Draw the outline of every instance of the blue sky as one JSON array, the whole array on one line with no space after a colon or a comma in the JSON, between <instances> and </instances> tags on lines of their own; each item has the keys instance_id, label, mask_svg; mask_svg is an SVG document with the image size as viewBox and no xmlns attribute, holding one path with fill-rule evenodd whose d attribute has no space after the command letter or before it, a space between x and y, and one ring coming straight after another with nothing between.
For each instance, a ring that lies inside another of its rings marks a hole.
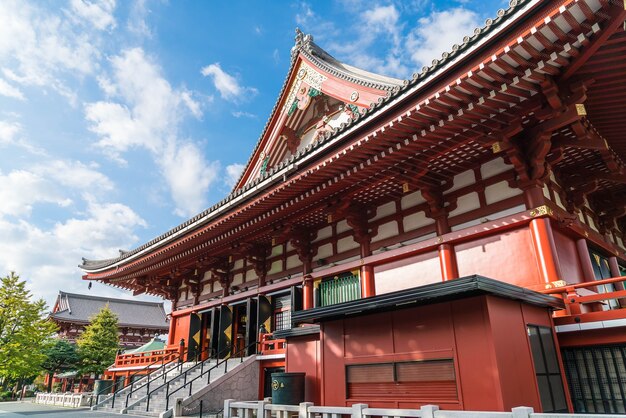
<instances>
[{"instance_id":1,"label":"blue sky","mask_svg":"<svg viewBox=\"0 0 626 418\"><path fill-rule=\"evenodd\" d=\"M77 266L82 258L111 258L118 250L136 247L180 223L226 196L247 160L267 120L286 75L296 26L313 35L316 42L341 61L372 71L404 79L458 42L508 3L501 0L330 1L326 2L160 1L71 0L65 1L0 1L0 217L0 274L16 271L29 282L32 292L52 304L58 290L129 297L113 288L96 284L89 292Z\"/></svg>"}]
</instances>

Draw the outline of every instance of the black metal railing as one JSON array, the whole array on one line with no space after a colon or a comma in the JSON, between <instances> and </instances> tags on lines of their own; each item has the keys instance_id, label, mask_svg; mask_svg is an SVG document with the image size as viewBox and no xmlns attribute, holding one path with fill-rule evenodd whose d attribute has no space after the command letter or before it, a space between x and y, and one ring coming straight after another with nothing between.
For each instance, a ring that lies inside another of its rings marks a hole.
<instances>
[{"instance_id":1,"label":"black metal railing","mask_svg":"<svg viewBox=\"0 0 626 418\"><path fill-rule=\"evenodd\" d=\"M183 376L183 385L180 387L170 392L170 383L175 380L179 379L181 376L179 375L163 384L147 394L146 411L149 411L150 399L153 394L165 387L166 391L165 399L166 399L165 411L169 410L169 405L170 397L175 393L189 386L189 396L191 396L193 387L193 382L203 378L206 374L207 378L206 384L210 383L211 372L224 364L224 374L228 373L228 360L239 356L241 364L243 362L245 354L249 348L258 344L256 341L239 350L231 356L218 361L215 365L204 371L204 361L201 365L200 374L189 381L187 379L189 371L190 372L197 369L197 365L194 366L186 370ZM219 354L225 353L225 351L221 351Z\"/></svg>"},{"instance_id":2,"label":"black metal railing","mask_svg":"<svg viewBox=\"0 0 626 418\"><path fill-rule=\"evenodd\" d=\"M173 360L165 364L154 372L149 375L155 375L155 378L151 380L148 378L147 382L134 389L132 388L126 396L125 403L125 408L127 408L132 394L146 386L146 393L150 393L150 384L162 377L164 382L167 383L167 375L172 369L178 368L179 370L178 374L173 378L170 381L175 379L182 373L183 361L185 355L189 353L189 348L187 348ZM203 350L195 352L195 364L191 368L195 367L202 361L202 363L209 361L213 358L210 354L204 361L200 360L205 352L208 352L212 354L213 349L210 347L205 347ZM165 366L178 361L178 366L170 369L165 370ZM162 369L162 376L155 372ZM112 407L114 406L115 398L113 398Z\"/></svg>"},{"instance_id":3,"label":"black metal railing","mask_svg":"<svg viewBox=\"0 0 626 418\"><path fill-rule=\"evenodd\" d=\"M159 371L163 369L167 366L174 362L180 362L181 356L180 351L179 353L174 354L174 358L166 363L165 362L165 355L158 359L152 362L143 368L136 371L128 377L130 384L130 393L134 392L138 388L134 389L134 377L140 374L145 374L147 378L147 382L150 382L150 377L156 375ZM115 400L117 395L128 388L128 385L125 386L115 391L112 396L111 408L115 407ZM150 372L149 369L160 362L161 366L156 369ZM187 350L184 350L182 355L186 354ZM144 384L139 387L143 387L146 385Z\"/></svg>"}]
</instances>

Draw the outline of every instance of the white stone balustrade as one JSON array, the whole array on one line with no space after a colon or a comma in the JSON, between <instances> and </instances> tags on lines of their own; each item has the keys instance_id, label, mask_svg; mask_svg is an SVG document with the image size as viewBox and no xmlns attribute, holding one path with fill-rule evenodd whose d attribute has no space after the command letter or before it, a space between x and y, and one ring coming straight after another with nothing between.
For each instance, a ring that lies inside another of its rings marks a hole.
<instances>
[{"instance_id":1,"label":"white stone balustrade","mask_svg":"<svg viewBox=\"0 0 626 418\"><path fill-rule=\"evenodd\" d=\"M35 403L42 404L75 408L84 407L89 405L91 398L91 393L36 393Z\"/></svg>"}]
</instances>

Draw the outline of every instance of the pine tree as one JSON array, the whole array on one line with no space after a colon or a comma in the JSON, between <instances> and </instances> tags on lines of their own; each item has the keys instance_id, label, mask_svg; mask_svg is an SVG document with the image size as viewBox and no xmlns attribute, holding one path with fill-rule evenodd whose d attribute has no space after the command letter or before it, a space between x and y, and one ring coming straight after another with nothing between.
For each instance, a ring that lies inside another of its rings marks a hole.
<instances>
[{"instance_id":1,"label":"pine tree","mask_svg":"<svg viewBox=\"0 0 626 418\"><path fill-rule=\"evenodd\" d=\"M42 365L43 369L48 372L49 376L48 387L48 392L51 392L52 386L52 376L56 373L77 369L79 363L79 359L76 346L64 340L57 340L45 351L46 359Z\"/></svg>"},{"instance_id":2,"label":"pine tree","mask_svg":"<svg viewBox=\"0 0 626 418\"><path fill-rule=\"evenodd\" d=\"M32 378L41 372L41 366L46 357L44 352L52 342L51 338L57 326L46 318L47 308L44 299L32 301L32 296L26 288L26 282L21 280L17 274L12 272L7 276L0 279L0 379L4 387L11 382L18 382L24 379Z\"/></svg>"},{"instance_id":3,"label":"pine tree","mask_svg":"<svg viewBox=\"0 0 626 418\"><path fill-rule=\"evenodd\" d=\"M88 374L93 373L97 375L101 374L114 362L119 345L118 326L117 318L107 305L97 314L91 319L91 323L87 326L82 334L77 340L78 351L80 359L80 365L79 369L82 374Z\"/></svg>"}]
</instances>

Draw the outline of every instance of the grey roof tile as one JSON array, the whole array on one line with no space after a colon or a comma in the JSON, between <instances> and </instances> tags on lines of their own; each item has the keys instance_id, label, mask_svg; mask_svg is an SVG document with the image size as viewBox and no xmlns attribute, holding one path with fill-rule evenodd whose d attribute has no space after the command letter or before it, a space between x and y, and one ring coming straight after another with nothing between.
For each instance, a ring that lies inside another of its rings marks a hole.
<instances>
[{"instance_id":1,"label":"grey roof tile","mask_svg":"<svg viewBox=\"0 0 626 418\"><path fill-rule=\"evenodd\" d=\"M153 302L146 302L87 295L76 294L60 291L57 301L58 311L51 313L50 317L57 320L81 323L88 323L92 317L108 304L110 310L117 315L119 325L137 327L156 328L168 330L169 326L164 308L163 303Z\"/></svg>"}]
</instances>

